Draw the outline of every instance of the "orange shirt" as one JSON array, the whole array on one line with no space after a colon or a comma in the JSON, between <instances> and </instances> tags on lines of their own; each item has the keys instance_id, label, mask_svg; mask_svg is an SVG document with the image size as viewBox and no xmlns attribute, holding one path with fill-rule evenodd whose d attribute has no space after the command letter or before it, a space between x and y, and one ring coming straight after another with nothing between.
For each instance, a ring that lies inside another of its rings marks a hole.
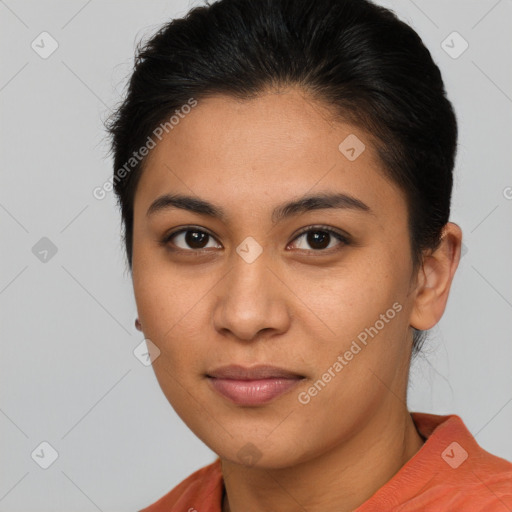
<instances>
[{"instance_id":1,"label":"orange shirt","mask_svg":"<svg viewBox=\"0 0 512 512\"><path fill-rule=\"evenodd\" d=\"M353 512L384 512L388 511L405 512L512 512L512 463L489 453L479 446L458 415L437 415L413 412L411 416L419 432L427 439L419 451L383 486ZM139 512L221 512L221 501L224 489L220 461L219 457L213 463L196 471L158 501Z\"/></svg>"}]
</instances>

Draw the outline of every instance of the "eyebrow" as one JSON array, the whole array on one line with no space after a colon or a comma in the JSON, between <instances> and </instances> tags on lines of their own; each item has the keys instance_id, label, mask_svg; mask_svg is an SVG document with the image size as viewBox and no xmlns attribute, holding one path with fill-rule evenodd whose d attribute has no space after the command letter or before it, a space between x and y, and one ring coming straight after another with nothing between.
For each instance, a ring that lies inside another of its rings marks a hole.
<instances>
[{"instance_id":1,"label":"eyebrow","mask_svg":"<svg viewBox=\"0 0 512 512\"><path fill-rule=\"evenodd\" d=\"M311 211L321 209L349 209L373 215L375 214L368 205L355 197L344 193L323 193L314 195L307 195L297 200L285 203L276 207L272 214L272 223L276 223L288 218L302 214ZM228 217L224 209L220 207L202 199L190 196L178 194L166 194L157 198L150 206L147 211L146 216L151 216L157 213L170 209L183 209L197 214L219 219L225 222Z\"/></svg>"}]
</instances>

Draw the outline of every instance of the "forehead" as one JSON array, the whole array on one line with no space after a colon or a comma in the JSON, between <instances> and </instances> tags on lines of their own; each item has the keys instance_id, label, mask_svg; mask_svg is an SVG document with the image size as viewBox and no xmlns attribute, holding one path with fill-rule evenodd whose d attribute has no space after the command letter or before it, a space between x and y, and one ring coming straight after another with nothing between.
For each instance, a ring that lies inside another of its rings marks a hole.
<instances>
[{"instance_id":1,"label":"forehead","mask_svg":"<svg viewBox=\"0 0 512 512\"><path fill-rule=\"evenodd\" d=\"M218 95L199 100L197 105L164 135L147 157L135 199L135 210L147 209L155 198L164 193L178 192L197 196L215 203L230 201L225 210L246 210L255 213L268 203L281 204L285 197L297 197L321 191L345 192L360 199L376 211L406 207L400 190L383 175L383 168L370 135L355 126L335 120L333 112L295 88L281 92L270 92L249 100L239 100L230 96Z\"/></svg>"}]
</instances>

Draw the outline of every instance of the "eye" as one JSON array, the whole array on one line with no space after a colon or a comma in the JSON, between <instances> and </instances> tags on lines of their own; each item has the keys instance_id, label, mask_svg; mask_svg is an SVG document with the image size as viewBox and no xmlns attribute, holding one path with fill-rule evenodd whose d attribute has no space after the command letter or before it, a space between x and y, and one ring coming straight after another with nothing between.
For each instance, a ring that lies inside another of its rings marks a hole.
<instances>
[{"instance_id":1,"label":"eye","mask_svg":"<svg viewBox=\"0 0 512 512\"><path fill-rule=\"evenodd\" d=\"M213 246L208 246L208 242L215 239L211 234L201 229L193 227L186 227L168 234L161 240L161 244L166 247L170 246L173 251L175 246L179 250L186 252L198 252L217 247ZM317 252L333 248L329 243L334 241L333 238L340 242L337 246L344 246L350 243L349 238L326 226L315 226L306 228L300 232L293 241L299 240L302 238L309 244L313 251ZM299 250L308 250L308 247L298 247Z\"/></svg>"},{"instance_id":2,"label":"eye","mask_svg":"<svg viewBox=\"0 0 512 512\"><path fill-rule=\"evenodd\" d=\"M333 237L341 243L336 245L340 246L349 245L349 239L345 236L330 228L322 226L316 226L304 229L294 240L298 240L302 238L312 247L313 251L321 251L325 249L332 249L333 247L329 247L329 242L333 241ZM308 250L308 247L297 247L301 250Z\"/></svg>"},{"instance_id":3,"label":"eye","mask_svg":"<svg viewBox=\"0 0 512 512\"><path fill-rule=\"evenodd\" d=\"M165 247L170 245L175 246L180 250L191 252L195 252L207 249L209 248L207 243L209 239L213 239L212 235L205 231L194 227L188 227L173 232L165 236L161 242ZM172 243L171 240L175 240ZM182 246L178 245L182 243Z\"/></svg>"}]
</instances>

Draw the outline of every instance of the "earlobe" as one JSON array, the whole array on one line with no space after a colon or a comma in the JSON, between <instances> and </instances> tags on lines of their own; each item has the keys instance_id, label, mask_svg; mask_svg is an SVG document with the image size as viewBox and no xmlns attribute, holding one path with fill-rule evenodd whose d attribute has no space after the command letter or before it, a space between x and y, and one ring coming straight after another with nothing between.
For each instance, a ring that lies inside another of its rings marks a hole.
<instances>
[{"instance_id":1,"label":"earlobe","mask_svg":"<svg viewBox=\"0 0 512 512\"><path fill-rule=\"evenodd\" d=\"M447 302L452 281L460 260L460 255L462 239L462 231L457 224L450 222L444 226L441 243L437 249L424 257L423 265L418 272L416 294L409 325L419 330L428 330L437 324L443 315Z\"/></svg>"}]
</instances>

